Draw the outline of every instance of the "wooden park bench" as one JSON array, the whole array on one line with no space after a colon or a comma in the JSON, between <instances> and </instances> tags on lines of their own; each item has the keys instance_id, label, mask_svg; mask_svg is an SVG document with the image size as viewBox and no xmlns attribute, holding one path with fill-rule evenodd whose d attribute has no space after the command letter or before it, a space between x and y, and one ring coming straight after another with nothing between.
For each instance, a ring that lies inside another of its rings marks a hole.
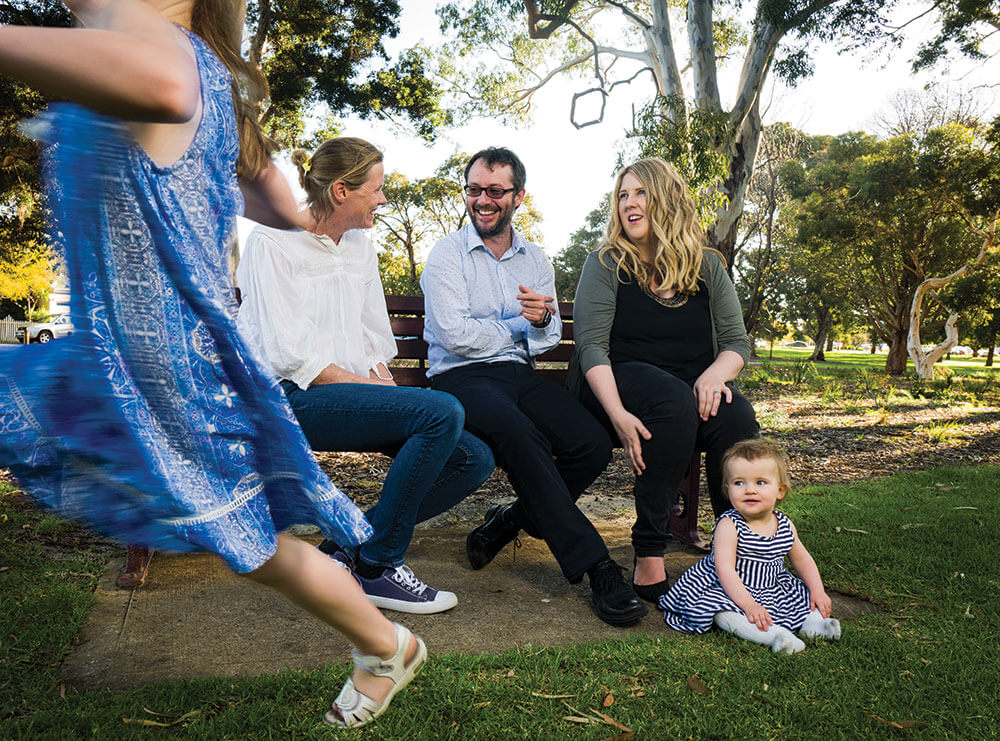
<instances>
[{"instance_id":1,"label":"wooden park bench","mask_svg":"<svg viewBox=\"0 0 1000 741\"><path fill-rule=\"evenodd\" d=\"M426 376L428 347L423 338L424 320L424 300L422 296L407 296L385 295L392 330L396 338L397 356L389 367L397 384L407 386L426 387L430 384ZM697 529L697 515L701 468L701 453L696 450L680 488L669 522L669 530L674 537L686 544L702 550L708 550ZM559 302L559 309L562 322L562 339L560 344L536 358L536 372L560 384L565 384L568 362L574 352L573 331L573 302ZM116 581L120 588L140 587L145 578L152 552L144 546L128 545L126 566Z\"/></svg>"},{"instance_id":2,"label":"wooden park bench","mask_svg":"<svg viewBox=\"0 0 1000 741\"><path fill-rule=\"evenodd\" d=\"M404 296L386 295L386 302L391 325L397 344L397 355L390 368L396 383L401 385L426 387L430 384L426 376L428 344L423 340L424 318L424 300L422 296ZM701 474L701 453L696 451L681 484L669 523L670 533L681 542L702 550L708 550L697 529L698 500ZM563 385L567 376L567 365L574 351L573 302L559 302L559 311L562 322L562 339L557 346L535 358L537 373Z\"/></svg>"}]
</instances>

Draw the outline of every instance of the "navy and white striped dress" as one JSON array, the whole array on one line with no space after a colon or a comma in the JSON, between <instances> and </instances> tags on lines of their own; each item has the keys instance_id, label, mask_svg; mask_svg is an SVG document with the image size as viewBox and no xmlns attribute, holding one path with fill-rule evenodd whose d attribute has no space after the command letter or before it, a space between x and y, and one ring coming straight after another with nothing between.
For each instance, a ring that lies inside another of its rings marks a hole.
<instances>
[{"instance_id":1,"label":"navy and white striped dress","mask_svg":"<svg viewBox=\"0 0 1000 741\"><path fill-rule=\"evenodd\" d=\"M781 512L774 510L779 524L773 537L764 537L754 532L735 508L722 513L715 526L725 517L735 524L738 537L736 569L741 581L755 600L767 609L775 623L793 631L799 630L810 612L810 594L805 584L785 567L785 558L794 543L794 536L789 519ZM688 569L660 599L659 605L669 626L679 631L691 633L705 633L712 627L714 615L722 610L746 614L728 597L720 583L715 565L714 543L712 552Z\"/></svg>"}]
</instances>

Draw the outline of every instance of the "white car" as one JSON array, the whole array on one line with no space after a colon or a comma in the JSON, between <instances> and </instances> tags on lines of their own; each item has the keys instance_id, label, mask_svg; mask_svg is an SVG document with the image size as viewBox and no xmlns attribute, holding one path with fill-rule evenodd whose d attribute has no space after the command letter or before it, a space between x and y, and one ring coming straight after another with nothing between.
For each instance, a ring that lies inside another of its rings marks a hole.
<instances>
[{"instance_id":1,"label":"white car","mask_svg":"<svg viewBox=\"0 0 1000 741\"><path fill-rule=\"evenodd\" d=\"M22 327L16 330L16 338L19 342L23 342L25 329L27 329L29 341L36 341L44 344L55 338L72 334L74 328L69 315L60 315L47 322L29 324L26 328Z\"/></svg>"}]
</instances>

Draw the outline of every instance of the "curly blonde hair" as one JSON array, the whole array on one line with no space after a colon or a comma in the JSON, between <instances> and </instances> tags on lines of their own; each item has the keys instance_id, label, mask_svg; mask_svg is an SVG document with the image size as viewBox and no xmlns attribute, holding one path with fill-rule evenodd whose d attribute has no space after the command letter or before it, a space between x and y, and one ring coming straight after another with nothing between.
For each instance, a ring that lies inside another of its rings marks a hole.
<instances>
[{"instance_id":1,"label":"curly blonde hair","mask_svg":"<svg viewBox=\"0 0 1000 741\"><path fill-rule=\"evenodd\" d=\"M706 242L694 202L689 193L687 183L672 165L660 158L645 158L625 167L618 173L610 199L609 216L605 236L599 250L599 260L609 269L614 265L620 283L635 279L643 286L655 285L657 290L674 289L680 293L693 294L698 290L697 283L701 270ZM654 263L650 265L642 260L638 247L632 243L624 232L618 208L618 197L624 176L630 172L639 180L646 192L646 212L655 245Z\"/></svg>"}]
</instances>

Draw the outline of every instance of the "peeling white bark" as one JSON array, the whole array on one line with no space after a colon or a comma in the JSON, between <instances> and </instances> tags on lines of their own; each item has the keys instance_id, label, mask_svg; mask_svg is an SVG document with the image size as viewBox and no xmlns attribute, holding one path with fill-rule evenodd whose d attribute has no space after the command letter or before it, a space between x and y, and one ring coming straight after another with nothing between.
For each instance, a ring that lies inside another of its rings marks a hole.
<instances>
[{"instance_id":1,"label":"peeling white bark","mask_svg":"<svg viewBox=\"0 0 1000 741\"><path fill-rule=\"evenodd\" d=\"M683 97L684 92L672 38L666 0L654 0L653 5L653 25L646 33L652 46L654 61L653 66L660 94L666 97L673 96Z\"/></svg>"},{"instance_id":2,"label":"peeling white bark","mask_svg":"<svg viewBox=\"0 0 1000 741\"><path fill-rule=\"evenodd\" d=\"M919 284L914 293L909 313L910 324L907 339L907 351L914 364L915 371L920 378L928 380L933 378L934 365L953 347L958 343L957 314L951 313L946 321L945 328L946 336L944 341L928 351L923 350L920 338L920 330L923 312L922 307L923 300L928 292L939 290L983 262L987 254L997 246L995 241L997 221L995 217L990 228L976 231L984 240L978 255L947 276L926 279Z\"/></svg>"},{"instance_id":3,"label":"peeling white bark","mask_svg":"<svg viewBox=\"0 0 1000 741\"><path fill-rule=\"evenodd\" d=\"M730 265L734 264L734 248L739 220L742 215L746 192L750 182L762 130L762 124L759 111L759 98L756 98L738 131L731 146L731 156L730 173L722 187L727 198L726 204L717 211L717 217L709 232L710 245L721 251Z\"/></svg>"},{"instance_id":4,"label":"peeling white bark","mask_svg":"<svg viewBox=\"0 0 1000 741\"><path fill-rule=\"evenodd\" d=\"M717 79L715 46L712 22L713 12L713 0L688 0L687 9L687 20L691 59L694 81L694 98L696 108L714 113L722 112Z\"/></svg>"},{"instance_id":5,"label":"peeling white bark","mask_svg":"<svg viewBox=\"0 0 1000 741\"><path fill-rule=\"evenodd\" d=\"M755 30L746 54L738 85L738 97L730 113L730 122L734 129L738 129L759 99L762 86L778 43L784 33L771 24L760 22Z\"/></svg>"}]
</instances>

